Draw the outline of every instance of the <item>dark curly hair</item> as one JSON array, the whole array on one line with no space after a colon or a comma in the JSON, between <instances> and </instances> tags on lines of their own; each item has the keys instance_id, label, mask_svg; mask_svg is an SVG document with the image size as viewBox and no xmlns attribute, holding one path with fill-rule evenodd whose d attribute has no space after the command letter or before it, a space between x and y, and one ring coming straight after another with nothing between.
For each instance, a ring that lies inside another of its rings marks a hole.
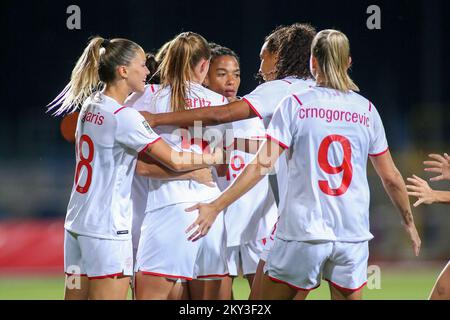
<instances>
[{"instance_id":1,"label":"dark curly hair","mask_svg":"<svg viewBox=\"0 0 450 320\"><path fill-rule=\"evenodd\" d=\"M311 78L309 67L309 61L312 42L316 34L315 28L309 24L303 23L296 23L288 26L279 26L266 37L267 47L270 53L274 53L278 55L278 59L275 67L276 79L281 79L289 76L293 76L302 79L307 79Z\"/></svg>"},{"instance_id":2,"label":"dark curly hair","mask_svg":"<svg viewBox=\"0 0 450 320\"><path fill-rule=\"evenodd\" d=\"M240 61L238 55L232 50L226 47L220 45L213 42L209 42L209 44L211 51L211 64L217 58L221 56L231 56L235 58L237 61L240 65Z\"/></svg>"}]
</instances>

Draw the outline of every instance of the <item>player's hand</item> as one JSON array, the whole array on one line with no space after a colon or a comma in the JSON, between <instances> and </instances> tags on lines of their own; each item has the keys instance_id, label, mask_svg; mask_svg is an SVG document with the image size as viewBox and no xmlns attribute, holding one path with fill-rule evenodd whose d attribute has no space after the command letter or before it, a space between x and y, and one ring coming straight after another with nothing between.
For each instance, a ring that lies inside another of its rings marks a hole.
<instances>
[{"instance_id":1,"label":"player's hand","mask_svg":"<svg viewBox=\"0 0 450 320\"><path fill-rule=\"evenodd\" d=\"M439 175L430 179L430 181L450 180L450 156L446 153L445 152L443 156L438 154L430 154L429 157L435 160L433 161L424 161L423 163L428 167L423 170L426 170L424 171L437 173L441 175Z\"/></svg>"},{"instance_id":2,"label":"player's hand","mask_svg":"<svg viewBox=\"0 0 450 320\"><path fill-rule=\"evenodd\" d=\"M186 212L192 212L198 209L199 214L196 220L187 228L185 232L188 233L194 230L188 237L188 241L192 241L194 242L205 236L209 231L217 216L219 212L212 204L199 203L189 208L185 209Z\"/></svg>"},{"instance_id":3,"label":"player's hand","mask_svg":"<svg viewBox=\"0 0 450 320\"><path fill-rule=\"evenodd\" d=\"M405 225L405 229L408 234L410 239L412 243L413 250L416 257L419 256L420 250L420 246L422 245L422 241L420 239L419 234L417 231L416 226L414 223L414 222L409 225Z\"/></svg>"},{"instance_id":4,"label":"player's hand","mask_svg":"<svg viewBox=\"0 0 450 320\"><path fill-rule=\"evenodd\" d=\"M192 171L192 179L200 183L210 187L215 187L216 185L213 178L212 173L210 168L204 168Z\"/></svg>"},{"instance_id":5,"label":"player's hand","mask_svg":"<svg viewBox=\"0 0 450 320\"><path fill-rule=\"evenodd\" d=\"M408 195L419 198L412 206L416 207L423 203L428 204L433 204L436 200L435 193L433 189L431 189L427 182L419 177L414 174L411 178L407 178L407 181L411 184L407 184L406 187L408 190Z\"/></svg>"},{"instance_id":6,"label":"player's hand","mask_svg":"<svg viewBox=\"0 0 450 320\"><path fill-rule=\"evenodd\" d=\"M155 114L149 113L151 112L144 111L140 111L140 113L145 119L149 125L152 128L156 126L155 119Z\"/></svg>"},{"instance_id":7,"label":"player's hand","mask_svg":"<svg viewBox=\"0 0 450 320\"><path fill-rule=\"evenodd\" d=\"M227 173L229 169L229 165L227 164L221 164L214 167L216 168L217 176L220 177L226 177Z\"/></svg>"},{"instance_id":8,"label":"player's hand","mask_svg":"<svg viewBox=\"0 0 450 320\"><path fill-rule=\"evenodd\" d=\"M419 236L416 228L414 223L413 223L409 225L405 225L405 228L410 238L415 256L418 256L420 252L421 244L421 240Z\"/></svg>"}]
</instances>

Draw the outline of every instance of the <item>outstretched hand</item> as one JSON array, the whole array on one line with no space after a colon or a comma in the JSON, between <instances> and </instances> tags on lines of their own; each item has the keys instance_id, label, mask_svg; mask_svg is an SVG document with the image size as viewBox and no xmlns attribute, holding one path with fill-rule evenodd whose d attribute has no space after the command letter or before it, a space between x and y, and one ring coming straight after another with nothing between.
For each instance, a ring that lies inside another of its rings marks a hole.
<instances>
[{"instance_id":1,"label":"outstretched hand","mask_svg":"<svg viewBox=\"0 0 450 320\"><path fill-rule=\"evenodd\" d=\"M431 158L435 160L433 161L423 161L424 165L429 166L423 170L429 172L438 173L439 175L432 178L430 178L430 181L450 180L450 156L446 153L445 152L443 156L438 154L429 154L430 159Z\"/></svg>"},{"instance_id":2,"label":"outstretched hand","mask_svg":"<svg viewBox=\"0 0 450 320\"><path fill-rule=\"evenodd\" d=\"M408 190L408 195L419 198L412 206L416 207L423 203L428 204L433 204L436 200L434 191L428 184L425 180L415 175L414 175L406 180L411 184L407 184L406 187Z\"/></svg>"},{"instance_id":3,"label":"outstretched hand","mask_svg":"<svg viewBox=\"0 0 450 320\"><path fill-rule=\"evenodd\" d=\"M192 241L194 242L205 236L206 236L220 211L219 211L212 205L208 203L207 204L203 203L199 203L191 207L185 209L186 212L192 212L198 209L199 214L196 220L187 228L185 232L188 233L194 230L188 237L188 241Z\"/></svg>"}]
</instances>

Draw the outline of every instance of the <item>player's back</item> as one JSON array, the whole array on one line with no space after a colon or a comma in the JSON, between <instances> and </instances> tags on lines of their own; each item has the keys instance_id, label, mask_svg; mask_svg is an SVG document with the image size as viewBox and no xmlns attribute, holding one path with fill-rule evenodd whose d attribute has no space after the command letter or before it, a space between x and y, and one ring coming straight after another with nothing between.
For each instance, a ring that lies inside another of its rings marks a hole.
<instances>
[{"instance_id":1,"label":"player's back","mask_svg":"<svg viewBox=\"0 0 450 320\"><path fill-rule=\"evenodd\" d=\"M278 236L286 239L303 241L312 240L362 241L370 239L368 212L370 197L366 173L368 154L383 152L388 148L381 120L374 106L366 99L355 92L343 93L336 90L318 87L314 87L285 99L280 106L280 112L287 121L280 120L280 116L275 115L271 127L272 132L278 125L278 130L290 133L278 135L289 147L289 177L286 195L281 199L280 208L282 217L285 211L290 216L280 218Z\"/></svg>"},{"instance_id":2,"label":"player's back","mask_svg":"<svg viewBox=\"0 0 450 320\"><path fill-rule=\"evenodd\" d=\"M131 183L134 171L138 149L143 149L146 143L150 143L148 136L138 130L134 133L126 128L127 124L139 117L136 111L122 106L113 99L101 93L97 93L86 100L81 110L76 129L76 157L77 161L74 185L69 203L65 226L70 231L80 234L94 237L124 240L130 238L131 209L130 204L130 195Z\"/></svg>"},{"instance_id":3,"label":"player's back","mask_svg":"<svg viewBox=\"0 0 450 320\"><path fill-rule=\"evenodd\" d=\"M147 202L147 211L155 210L172 204L187 202L204 201L213 198L221 193L218 187L210 187L193 180L173 180L169 181L149 178L148 181L149 190ZM175 151L185 151L199 153L207 152L211 148L204 148L206 144L212 142L214 148L221 139L227 126L221 126L207 127L208 130L213 129L217 130L215 135L208 138L201 126L194 129L190 127L188 135L186 129L175 126L168 125L155 128L155 130ZM171 112L171 86L163 87L159 85L149 85L142 94L133 94L125 104L141 111L148 111L152 113L162 113ZM187 91L187 108L190 109L211 107L225 104L227 101L225 97L210 90L196 83L191 82Z\"/></svg>"}]
</instances>

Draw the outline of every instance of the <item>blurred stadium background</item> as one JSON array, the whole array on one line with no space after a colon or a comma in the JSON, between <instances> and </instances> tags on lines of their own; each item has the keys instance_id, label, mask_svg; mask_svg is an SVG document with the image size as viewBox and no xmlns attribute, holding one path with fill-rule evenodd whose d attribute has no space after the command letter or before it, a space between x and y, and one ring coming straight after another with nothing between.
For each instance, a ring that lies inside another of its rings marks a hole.
<instances>
[{"instance_id":1,"label":"blurred stadium background","mask_svg":"<svg viewBox=\"0 0 450 320\"><path fill-rule=\"evenodd\" d=\"M1 76L1 100L3 104L0 129L0 299L61 299L63 295L63 221L73 179L74 163L73 145L65 142L59 133L60 120L45 113L45 106L67 83L72 68L90 36L98 34L107 37L126 37L138 42L147 50L154 50L179 32L191 30L202 34L206 39L233 48L241 58L241 95L250 92L257 84L254 76L259 66L259 51L265 35L278 25L310 21L318 30L332 27L342 30L350 39L353 58L353 76L365 96L370 97L381 114L395 160L405 178L413 174L428 177L423 171L422 162L429 152L450 152L450 63L448 34L450 30L450 4L447 0L345 1L262 0L258 1L129 1L125 2L99 1L18 1L1 0L0 5L0 27L4 30L2 49L0 53L3 69ZM364 290L367 299L426 299L436 277L450 256L450 223L449 208L441 205L421 206L413 211L423 243L420 258L414 258L400 223L400 217L391 204L373 170L368 169L372 195L371 208L371 229L375 237L371 242L371 263L381 267L381 290ZM366 27L367 7L376 3L381 9L381 30L370 30ZM81 30L67 30L67 6L77 4L81 10ZM239 279L235 284L236 298L244 299L248 293L246 282ZM325 299L329 297L327 286L323 284L310 298ZM450 190L450 183L433 183L433 187Z\"/></svg>"}]
</instances>

